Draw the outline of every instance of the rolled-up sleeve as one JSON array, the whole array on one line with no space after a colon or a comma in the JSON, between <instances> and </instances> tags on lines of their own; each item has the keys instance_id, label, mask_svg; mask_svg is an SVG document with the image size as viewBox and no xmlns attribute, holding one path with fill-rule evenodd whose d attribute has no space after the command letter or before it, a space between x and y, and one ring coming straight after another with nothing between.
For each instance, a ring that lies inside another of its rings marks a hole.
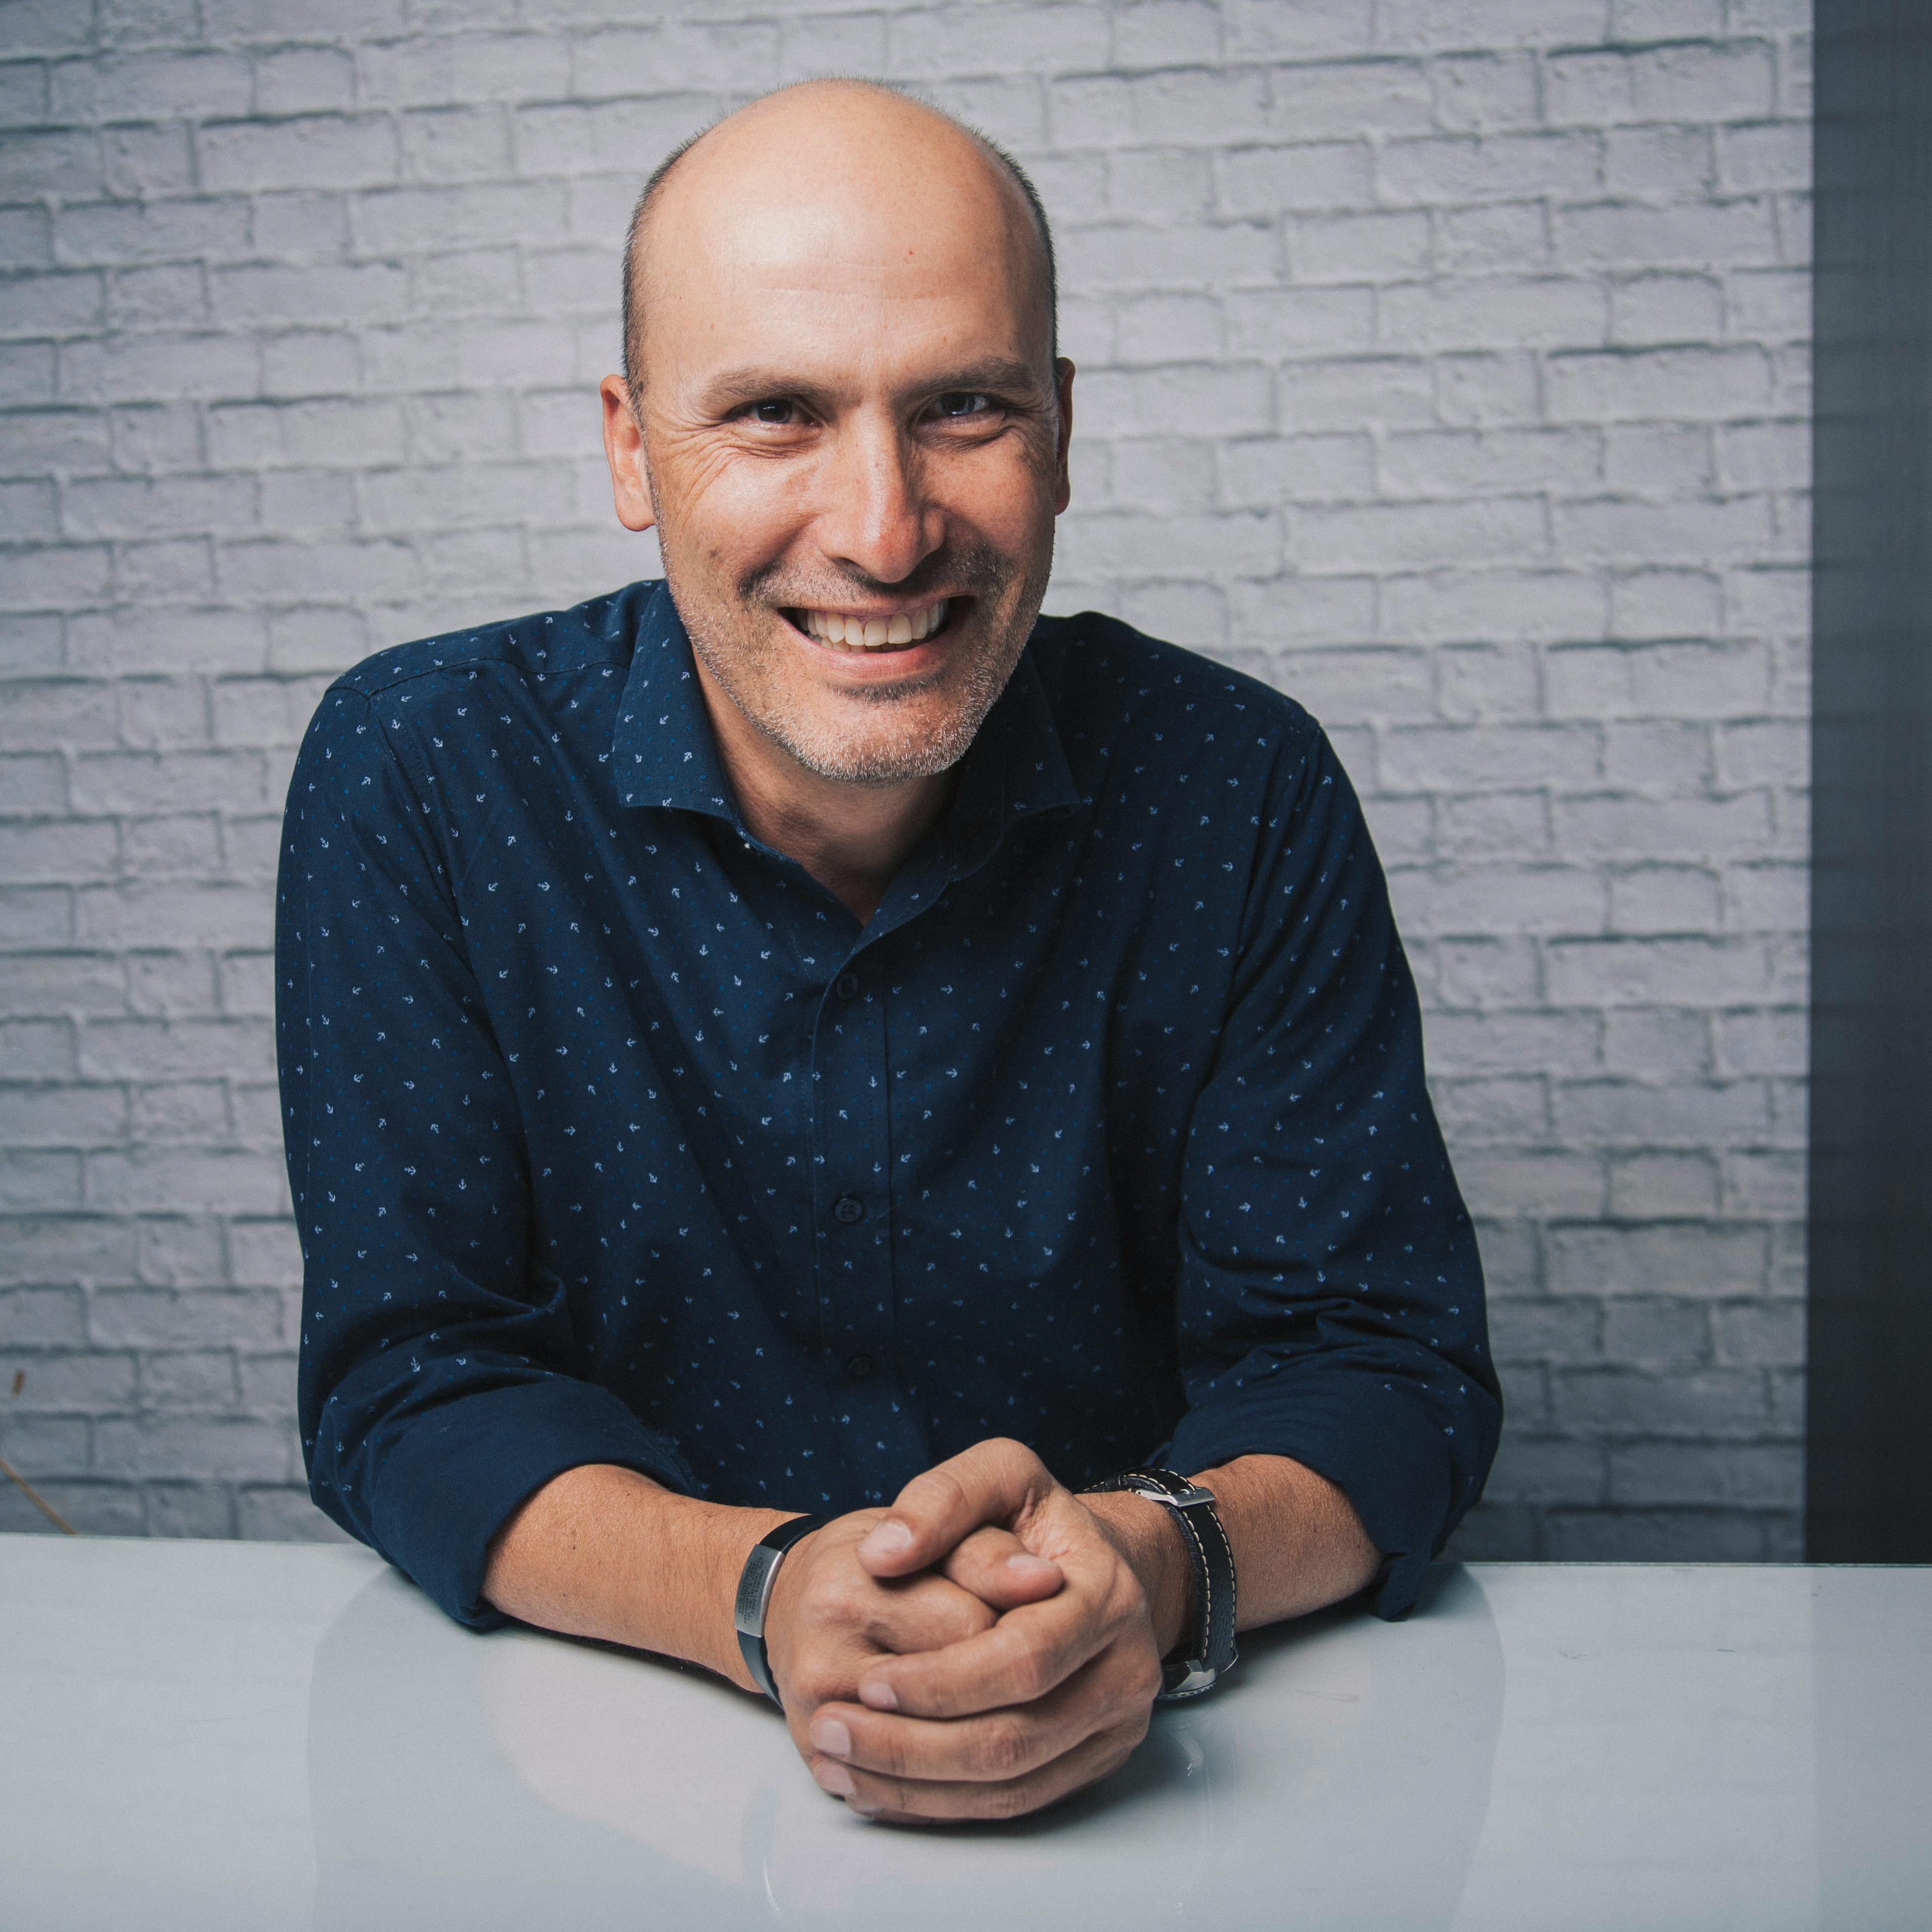
<instances>
[{"instance_id":1,"label":"rolled-up sleeve","mask_svg":"<svg viewBox=\"0 0 1932 1932\"><path fill-rule=\"evenodd\" d=\"M426 800L434 788L401 763L369 696L341 686L328 693L302 746L291 785L278 886L277 1028L285 1138L304 1267L298 1415L313 1496L326 1513L404 1570L455 1618L480 1628L501 1621L481 1594L490 1541L520 1504L558 1473L588 1462L624 1464L679 1490L694 1486L675 1444L644 1426L617 1395L585 1378L565 1282L532 1261L529 1176L513 1082L465 949L449 860Z\"/></svg>"},{"instance_id":2,"label":"rolled-up sleeve","mask_svg":"<svg viewBox=\"0 0 1932 1932\"><path fill-rule=\"evenodd\" d=\"M1382 1616L1400 1616L1413 1605L1428 1562L1480 1494L1498 1442L1502 1405L1487 1346L1482 1273L1476 1245L1425 1087L1420 1012L1381 870L1354 794L1324 736L1314 731L1277 762L1248 898L1240 960L1215 1066L1192 1112L1184 1175L1178 1320L1187 1407L1168 1453L1179 1468L1199 1470L1250 1452L1292 1456L1342 1487L1384 1560L1370 1600Z\"/></svg>"}]
</instances>

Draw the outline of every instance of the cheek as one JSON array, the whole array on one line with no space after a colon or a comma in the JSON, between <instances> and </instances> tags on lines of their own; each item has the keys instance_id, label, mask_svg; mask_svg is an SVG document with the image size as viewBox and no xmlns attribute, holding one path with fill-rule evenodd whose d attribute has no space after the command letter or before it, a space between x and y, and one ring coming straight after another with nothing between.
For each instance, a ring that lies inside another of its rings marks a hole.
<instances>
[{"instance_id":1,"label":"cheek","mask_svg":"<svg viewBox=\"0 0 1932 1932\"><path fill-rule=\"evenodd\" d=\"M1054 505L1052 452L1035 450L1028 440L1016 435L962 457L944 466L944 491L949 508L1005 556L1019 559L1050 542Z\"/></svg>"},{"instance_id":2,"label":"cheek","mask_svg":"<svg viewBox=\"0 0 1932 1932\"><path fill-rule=\"evenodd\" d=\"M709 558L754 565L775 554L802 518L805 495L797 466L751 458L704 439L668 440L652 450L652 475L659 489L672 542L692 545Z\"/></svg>"}]
</instances>

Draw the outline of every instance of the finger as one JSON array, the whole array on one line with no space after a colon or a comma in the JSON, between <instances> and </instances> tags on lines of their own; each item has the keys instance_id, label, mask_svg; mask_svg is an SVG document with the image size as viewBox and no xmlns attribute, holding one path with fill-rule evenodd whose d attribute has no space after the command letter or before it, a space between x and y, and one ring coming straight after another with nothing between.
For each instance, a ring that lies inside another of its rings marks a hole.
<instances>
[{"instance_id":1,"label":"finger","mask_svg":"<svg viewBox=\"0 0 1932 1932\"><path fill-rule=\"evenodd\" d=\"M1030 1552L1010 1530L988 1526L971 1533L944 1559L940 1574L996 1610L1008 1610L1052 1596L1062 1587L1065 1574L1058 1563Z\"/></svg>"},{"instance_id":2,"label":"finger","mask_svg":"<svg viewBox=\"0 0 1932 1932\"><path fill-rule=\"evenodd\" d=\"M1070 1587L1043 1602L1020 1606L1002 1616L988 1630L941 1649L882 1658L860 1675L859 1700L871 1708L922 1717L951 1718L1031 1702L1048 1694L1113 1640L1118 1632L1100 1615L1090 1592Z\"/></svg>"},{"instance_id":3,"label":"finger","mask_svg":"<svg viewBox=\"0 0 1932 1932\"><path fill-rule=\"evenodd\" d=\"M768 1618L767 1654L786 1708L808 1714L829 1698L853 1698L859 1681L890 1654L943 1649L990 1629L997 1613L977 1596L933 1572L905 1580L874 1580L848 1559L843 1566L822 1567L799 1583L802 1594L786 1601L782 1614Z\"/></svg>"},{"instance_id":4,"label":"finger","mask_svg":"<svg viewBox=\"0 0 1932 1932\"><path fill-rule=\"evenodd\" d=\"M1025 1445L1007 1438L994 1438L980 1443L916 1477L903 1488L890 1510L856 1547L860 1563L874 1576L899 1576L938 1564L975 1528L988 1522L1013 1526L1055 1489L1054 1478Z\"/></svg>"},{"instance_id":5,"label":"finger","mask_svg":"<svg viewBox=\"0 0 1932 1932\"><path fill-rule=\"evenodd\" d=\"M848 1766L835 1759L818 1755L811 1761L812 1774L824 1790L845 1799L856 1812L888 1822L931 1823L1014 1817L1039 1810L1108 1774L1125 1760L1146 1732L1145 1719L1090 1737L1050 1763L1009 1781L990 1782L902 1780Z\"/></svg>"},{"instance_id":6,"label":"finger","mask_svg":"<svg viewBox=\"0 0 1932 1932\"><path fill-rule=\"evenodd\" d=\"M982 1634L992 1628L998 1612L976 1593L942 1576L928 1572L916 1577L873 1582L874 1598L866 1607L856 1633L869 1650L897 1654L910 1654L947 1648Z\"/></svg>"},{"instance_id":7,"label":"finger","mask_svg":"<svg viewBox=\"0 0 1932 1932\"><path fill-rule=\"evenodd\" d=\"M806 1731L814 1751L860 1768L903 1779L948 1782L1003 1782L1023 1775L1062 1756L1090 1735L1114 1727L1135 1715L1138 1672L1111 1667L1112 1655L1103 1653L1046 1696L1029 1703L953 1720L932 1720L886 1714L848 1702L829 1702L811 1714Z\"/></svg>"}]
</instances>

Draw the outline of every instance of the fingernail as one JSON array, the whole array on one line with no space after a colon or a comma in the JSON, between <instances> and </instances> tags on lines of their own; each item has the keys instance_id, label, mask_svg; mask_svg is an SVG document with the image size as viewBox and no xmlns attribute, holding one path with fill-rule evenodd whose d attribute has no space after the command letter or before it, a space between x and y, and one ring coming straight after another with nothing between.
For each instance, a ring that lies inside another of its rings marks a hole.
<instances>
[{"instance_id":1,"label":"fingernail","mask_svg":"<svg viewBox=\"0 0 1932 1932\"><path fill-rule=\"evenodd\" d=\"M860 1546L861 1553L878 1558L888 1558L900 1555L911 1546L914 1540L912 1532L904 1523L889 1518L875 1525Z\"/></svg>"},{"instance_id":2,"label":"fingernail","mask_svg":"<svg viewBox=\"0 0 1932 1932\"><path fill-rule=\"evenodd\" d=\"M842 1721L830 1718L816 1720L809 1728L808 1737L816 1749L830 1756L842 1758L850 1756L852 1747L849 1731Z\"/></svg>"},{"instance_id":3,"label":"fingernail","mask_svg":"<svg viewBox=\"0 0 1932 1932\"><path fill-rule=\"evenodd\" d=\"M814 1777L824 1790L836 1796L849 1799L856 1788L850 1773L844 1765L834 1762L822 1761L814 1762L812 1768Z\"/></svg>"},{"instance_id":4,"label":"fingernail","mask_svg":"<svg viewBox=\"0 0 1932 1932\"><path fill-rule=\"evenodd\" d=\"M872 1709L895 1712L898 1708L898 1700L891 1685L882 1681L874 1681L861 1684L859 1693L860 1701Z\"/></svg>"}]
</instances>

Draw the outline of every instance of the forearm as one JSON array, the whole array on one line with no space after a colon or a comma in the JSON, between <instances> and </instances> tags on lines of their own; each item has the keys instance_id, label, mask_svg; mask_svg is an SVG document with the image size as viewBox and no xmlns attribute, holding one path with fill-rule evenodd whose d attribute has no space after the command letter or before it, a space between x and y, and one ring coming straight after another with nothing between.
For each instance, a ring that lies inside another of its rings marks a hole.
<instances>
[{"instance_id":1,"label":"forearm","mask_svg":"<svg viewBox=\"0 0 1932 1932\"><path fill-rule=\"evenodd\" d=\"M1194 1480L1212 1490L1236 1561L1239 1628L1246 1630L1308 1612L1354 1594L1373 1578L1381 1560L1344 1492L1306 1466L1286 1456L1255 1454L1196 1474ZM1192 1606L1192 1578L1180 1532L1167 1508L1129 1492L1106 1492L1082 1498L1114 1532L1146 1588L1160 1653L1166 1656L1179 1642Z\"/></svg>"},{"instance_id":2,"label":"forearm","mask_svg":"<svg viewBox=\"0 0 1932 1932\"><path fill-rule=\"evenodd\" d=\"M498 1610L528 1623L568 1634L596 1638L695 1662L751 1690L730 1619L737 1579L752 1546L790 1512L718 1506L676 1494L632 1470L604 1463L575 1467L549 1482L526 1502L494 1540L484 1579L484 1594Z\"/></svg>"}]
</instances>

